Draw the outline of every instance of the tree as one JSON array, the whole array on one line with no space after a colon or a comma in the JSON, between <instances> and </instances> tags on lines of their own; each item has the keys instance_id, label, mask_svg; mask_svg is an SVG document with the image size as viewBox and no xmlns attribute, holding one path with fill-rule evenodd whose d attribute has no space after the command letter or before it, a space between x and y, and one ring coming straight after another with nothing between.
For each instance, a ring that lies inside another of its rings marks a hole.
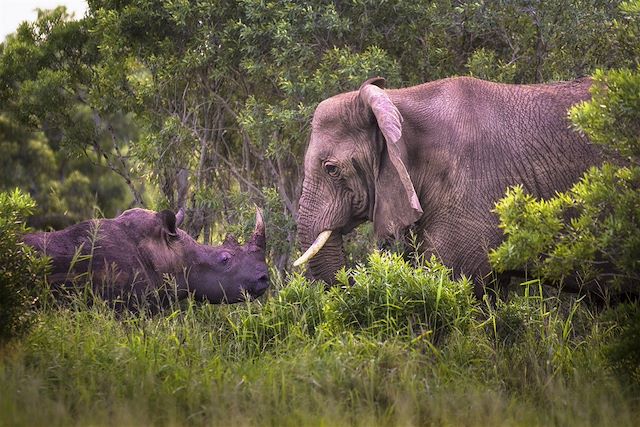
<instances>
[{"instance_id":1,"label":"tree","mask_svg":"<svg viewBox=\"0 0 640 427\"><path fill-rule=\"evenodd\" d=\"M116 172L129 182L135 199L140 203L141 197L131 179L132 170L118 150L130 136L131 128L126 115L108 117L109 121L102 118L100 109L93 107L88 98L89 88L93 81L92 68L96 61L96 51L85 21L72 21L63 7L50 11L39 11L38 18L34 23L24 23L0 47L0 144L5 151L6 172L0 181L0 189L11 189L17 186L29 191L37 201L39 210L31 220L32 224L39 227L61 227L93 215L95 205L108 215L113 215L127 205L129 198L123 185L111 172Z\"/></svg>"},{"instance_id":2,"label":"tree","mask_svg":"<svg viewBox=\"0 0 640 427\"><path fill-rule=\"evenodd\" d=\"M21 238L26 229L26 217L32 213L35 206L34 202L28 195L16 190L10 193L0 192L0 248L0 345L12 338L18 337L27 331L34 319L34 307L38 297L43 290L42 276L46 268L46 261L36 256L32 250L21 243Z\"/></svg>"}]
</instances>

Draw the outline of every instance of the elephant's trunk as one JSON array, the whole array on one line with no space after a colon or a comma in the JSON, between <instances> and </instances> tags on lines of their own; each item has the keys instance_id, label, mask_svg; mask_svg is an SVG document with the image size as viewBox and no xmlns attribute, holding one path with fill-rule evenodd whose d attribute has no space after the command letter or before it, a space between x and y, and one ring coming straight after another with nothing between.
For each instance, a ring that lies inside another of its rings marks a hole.
<instances>
[{"instance_id":1,"label":"elephant's trunk","mask_svg":"<svg viewBox=\"0 0 640 427\"><path fill-rule=\"evenodd\" d=\"M332 233L328 240L315 256L308 261L308 275L310 278L323 281L330 285L335 283L335 274L345 263L345 256L343 248L343 239L341 234L337 231ZM308 248L315 239L315 236L311 237L302 236L301 239L301 244L304 249Z\"/></svg>"},{"instance_id":2,"label":"elephant's trunk","mask_svg":"<svg viewBox=\"0 0 640 427\"><path fill-rule=\"evenodd\" d=\"M322 280L329 284L335 283L335 274L345 263L345 258L342 235L339 230L333 230L324 244L318 252L308 260L307 266L308 266L307 274L311 279ZM310 213L301 204L300 215L298 221L298 230L301 247L306 252L324 230L321 225L314 224L311 220L317 217Z\"/></svg>"},{"instance_id":3,"label":"elephant's trunk","mask_svg":"<svg viewBox=\"0 0 640 427\"><path fill-rule=\"evenodd\" d=\"M318 236L315 240L309 247L303 255L296 260L293 264L295 266L299 266L305 263L311 259L321 250L324 245L329 239L332 232L331 230L326 230L321 233Z\"/></svg>"}]
</instances>

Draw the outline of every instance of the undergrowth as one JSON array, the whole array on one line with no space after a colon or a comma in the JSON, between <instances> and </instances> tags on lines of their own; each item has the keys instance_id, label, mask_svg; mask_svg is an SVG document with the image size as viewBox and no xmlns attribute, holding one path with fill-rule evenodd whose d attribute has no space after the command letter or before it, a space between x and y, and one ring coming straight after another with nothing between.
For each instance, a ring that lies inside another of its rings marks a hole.
<instances>
[{"instance_id":1,"label":"undergrowth","mask_svg":"<svg viewBox=\"0 0 640 427\"><path fill-rule=\"evenodd\" d=\"M185 301L158 314L117 312L98 300L67 305L45 304L30 335L3 348L0 358L0 425L332 425L633 425L638 418L637 381L620 379L638 366L626 349L633 344L633 334L619 324L620 319L637 319L637 309L620 309L602 316L577 298L546 296L538 282L523 283L522 291L494 307L474 300L469 280L451 280L450 271L432 260L414 267L395 254L375 252L365 265L339 274L340 285L326 292L321 284L312 283L298 275L273 280L271 295L250 303L216 306Z\"/></svg>"}]
</instances>

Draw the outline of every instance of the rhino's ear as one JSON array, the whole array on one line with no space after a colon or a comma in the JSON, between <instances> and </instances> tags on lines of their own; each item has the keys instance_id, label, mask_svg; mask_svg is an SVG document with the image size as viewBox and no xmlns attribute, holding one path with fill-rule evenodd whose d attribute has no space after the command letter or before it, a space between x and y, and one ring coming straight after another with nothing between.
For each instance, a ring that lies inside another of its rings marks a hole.
<instances>
[{"instance_id":1,"label":"rhino's ear","mask_svg":"<svg viewBox=\"0 0 640 427\"><path fill-rule=\"evenodd\" d=\"M385 79L375 78L366 81L361 87L358 94L358 102L364 110L364 114L373 115L383 140L382 146L379 151L380 155L375 184L375 203L373 215L374 228L377 236L381 238L397 235L401 230L417 221L422 214L424 214L406 166L407 162L407 156L406 147L402 139L402 125L403 119L399 110L382 88Z\"/></svg>"},{"instance_id":2,"label":"rhino's ear","mask_svg":"<svg viewBox=\"0 0 640 427\"><path fill-rule=\"evenodd\" d=\"M185 215L183 208L180 208L176 214L176 221L175 226L176 228L180 227L183 221L184 221Z\"/></svg>"},{"instance_id":3,"label":"rhino's ear","mask_svg":"<svg viewBox=\"0 0 640 427\"><path fill-rule=\"evenodd\" d=\"M176 217L174 213L170 210L164 210L156 214L160 219L164 233L169 236L173 237L177 236L177 232Z\"/></svg>"}]
</instances>

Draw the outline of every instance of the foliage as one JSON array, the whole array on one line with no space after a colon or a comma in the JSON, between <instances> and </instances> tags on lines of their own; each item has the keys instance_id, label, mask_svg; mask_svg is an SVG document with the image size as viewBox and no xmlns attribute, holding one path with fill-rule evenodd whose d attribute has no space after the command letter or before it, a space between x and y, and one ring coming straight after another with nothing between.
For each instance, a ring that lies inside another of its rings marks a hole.
<instances>
[{"instance_id":1,"label":"foliage","mask_svg":"<svg viewBox=\"0 0 640 427\"><path fill-rule=\"evenodd\" d=\"M108 217L129 202L163 208L185 207L187 214L186 231L210 243L220 230L235 226L255 204L265 207L267 217L278 225L270 233L276 241L269 252L280 272L286 268L295 242L295 220L302 175L302 163L311 114L319 101L338 92L357 89L364 80L375 75L385 75L389 87L405 86L462 73L501 81L524 83L582 76L598 67L629 66L638 62L638 22L633 2L583 1L436 2L398 1L380 3L367 0L351 2L296 2L287 0L223 2L138 0L127 1L91 0L86 18L72 22L62 8L40 14L37 22L24 24L1 45L0 58L2 117L24 136L5 138L15 156L8 161L18 165L37 164L42 173L10 182L32 192L43 212L66 212L79 219L96 203ZM357 253L370 246L369 236L355 235L350 244ZM78 186L82 178L74 174L74 186L62 182L79 169L91 184ZM69 193L62 189L71 187L86 194ZM88 163L102 165L89 172ZM132 194L123 198L125 185ZM52 194L47 183L54 182Z\"/></svg>"},{"instance_id":2,"label":"foliage","mask_svg":"<svg viewBox=\"0 0 640 427\"><path fill-rule=\"evenodd\" d=\"M605 315L603 320L611 322L612 327L615 331L614 338L605 346L605 355L613 367L625 378L632 382L640 383L640 307L637 303L622 305L609 312Z\"/></svg>"},{"instance_id":3,"label":"foliage","mask_svg":"<svg viewBox=\"0 0 640 427\"><path fill-rule=\"evenodd\" d=\"M275 284L272 297L252 303L227 306L196 305L192 300L154 316L143 313L118 315L101 303L43 307L42 321L11 353L0 356L0 378L5 392L0 395L1 420L12 425L66 424L205 425L395 425L399 424L506 425L520 424L599 425L633 425L639 413L631 391L607 368L611 318L597 319L579 302L539 296L531 290L495 311L475 300L466 281L453 282L446 277L446 269L432 261L413 269L397 256L381 253L372 255L367 267L341 273L359 282L348 290L337 288L328 293L297 275ZM441 333L431 333L411 326L408 321L431 327L439 325ZM428 291L417 295L415 281L424 281ZM433 311L439 288L441 296L437 312ZM366 308L355 303L368 297Z\"/></svg>"},{"instance_id":4,"label":"foliage","mask_svg":"<svg viewBox=\"0 0 640 427\"><path fill-rule=\"evenodd\" d=\"M0 147L3 153L0 190L8 190L19 187L33 196L39 206L29 222L39 228L60 228L92 216L96 206L106 215L114 215L128 203L131 196L127 195L125 185L107 168L110 163L110 140L96 125L99 115L86 102L86 93L92 81L91 67L95 61L95 48L91 44L85 23L72 20L62 7L51 11L40 11L35 22L22 24L16 34L10 36L0 47Z\"/></svg>"},{"instance_id":5,"label":"foliage","mask_svg":"<svg viewBox=\"0 0 640 427\"><path fill-rule=\"evenodd\" d=\"M572 120L579 129L587 134L592 142L599 144L627 158L637 165L640 158L640 67L634 71L627 69L623 69L604 71L599 69L593 76L595 83L591 91L592 97L591 101L571 110L570 115Z\"/></svg>"},{"instance_id":6,"label":"foliage","mask_svg":"<svg viewBox=\"0 0 640 427\"><path fill-rule=\"evenodd\" d=\"M399 255L374 252L369 258L367 265L359 266L349 273L343 270L338 275L338 284L342 287L336 287L330 290L331 298L325 307L326 325L325 330L330 333L341 332L345 327L366 331L382 339L390 338L398 334L417 335L434 339L450 333L454 329L466 329L469 320L466 316L471 312L471 284L470 280L451 281L451 271L439 264L433 259L422 267L415 269Z\"/></svg>"},{"instance_id":7,"label":"foliage","mask_svg":"<svg viewBox=\"0 0 640 427\"><path fill-rule=\"evenodd\" d=\"M525 193L521 187L512 188L496 206L506 238L503 244L491 252L490 259L498 271L529 268L537 275L557 282L576 275L586 284L591 280L610 280L624 292L637 293L637 284L640 279L640 168L638 164L638 145L640 141L640 97L640 72L627 70L596 73L592 100L574 108L571 113L572 119L593 141L629 159L628 167L605 163L602 167L589 170L580 181L569 190L548 200L538 200Z\"/></svg>"},{"instance_id":8,"label":"foliage","mask_svg":"<svg viewBox=\"0 0 640 427\"><path fill-rule=\"evenodd\" d=\"M35 208L35 203L29 196L15 189L12 193L0 192L0 341L0 345L13 338L19 337L26 333L33 323L35 314L34 305L38 296L42 291L42 284L41 279L47 263L40 259L27 247L21 243L21 236L26 230L26 218Z\"/></svg>"},{"instance_id":9,"label":"foliage","mask_svg":"<svg viewBox=\"0 0 640 427\"><path fill-rule=\"evenodd\" d=\"M559 293L544 287L539 280L531 280L520 284L521 289L507 301L498 301L495 307L489 304L485 310L488 315L484 325L487 334L510 355L514 369L528 369L536 378L531 378L535 381L546 375L566 375L576 368L576 346L584 345L589 336L594 334L593 326L607 323L596 318L595 314L582 304L582 298L578 299L572 296L559 296ZM504 378L508 381L521 381L515 374ZM539 364L545 358L551 359L553 363ZM610 339L608 334L605 338Z\"/></svg>"},{"instance_id":10,"label":"foliage","mask_svg":"<svg viewBox=\"0 0 640 427\"><path fill-rule=\"evenodd\" d=\"M475 77L486 80L508 83L514 81L515 77L516 68L514 63L507 63L497 58L495 52L481 48L473 53L468 59L466 66L469 75Z\"/></svg>"},{"instance_id":11,"label":"foliage","mask_svg":"<svg viewBox=\"0 0 640 427\"><path fill-rule=\"evenodd\" d=\"M464 330L468 328L473 314L471 285L468 280L453 281L450 277L450 270L433 260L415 269L397 254L374 252L366 264L340 274L341 285L326 292L322 283L310 283L299 275L288 277L286 286L256 309L249 304L246 311L232 322L237 326L234 339L241 348L246 343L258 347L249 349L257 354L292 336L311 338L320 336L324 338L340 336L347 332L367 335L382 340L400 336L418 340L434 341L449 334L454 330Z\"/></svg>"},{"instance_id":12,"label":"foliage","mask_svg":"<svg viewBox=\"0 0 640 427\"><path fill-rule=\"evenodd\" d=\"M0 189L20 188L35 197L42 214L65 214L74 221L90 214L95 204L109 217L130 203L166 208L186 207L188 232L206 242L220 238L224 230L246 238L251 233L256 205L264 207L274 288L268 298L232 306L196 305L191 301L155 316L144 313L118 315L97 301L90 308L83 298L62 307L45 305L31 333L0 354L0 424L251 425L515 425L634 425L638 417L634 386L617 376L637 378L634 310L601 318L579 302L535 292L538 282L525 282L522 294L494 307L473 300L467 279L452 280L443 265L417 260L415 268L395 255L371 252L371 227L346 242L354 269L341 272L342 286L328 291L298 275L283 276L295 247L295 220L311 114L319 101L340 91L356 90L366 78L382 74L392 89L464 73L503 82L526 83L573 78L612 68L634 69L640 62L638 2L593 0L549 1L369 1L335 2L282 0L222 2L174 0L89 0L88 16L75 22L61 9L41 13L34 23L25 23L0 46ZM560 278L575 270L598 277L603 260L617 267L619 276L637 276L637 122L637 71L605 71L596 73L594 101L573 111L573 121L596 142L613 143L627 167L595 169L573 190L550 201L536 201L514 188L501 205L509 238L491 257L505 259L502 269L524 266ZM34 225L45 226L55 223L50 217ZM563 223L568 208L574 220Z\"/></svg>"},{"instance_id":13,"label":"foliage","mask_svg":"<svg viewBox=\"0 0 640 427\"><path fill-rule=\"evenodd\" d=\"M547 201L534 199L519 187L510 190L496 207L503 223L503 229L508 239L489 256L500 270L509 269L515 270L527 266L536 274L555 281L577 274L585 281L601 277L611 278L612 273L621 284L630 280L638 280L640 245L638 214L640 177L638 168L617 168L611 165L604 165L601 169L593 168L569 192L561 194ZM575 213L569 222L565 221L567 211Z\"/></svg>"}]
</instances>

